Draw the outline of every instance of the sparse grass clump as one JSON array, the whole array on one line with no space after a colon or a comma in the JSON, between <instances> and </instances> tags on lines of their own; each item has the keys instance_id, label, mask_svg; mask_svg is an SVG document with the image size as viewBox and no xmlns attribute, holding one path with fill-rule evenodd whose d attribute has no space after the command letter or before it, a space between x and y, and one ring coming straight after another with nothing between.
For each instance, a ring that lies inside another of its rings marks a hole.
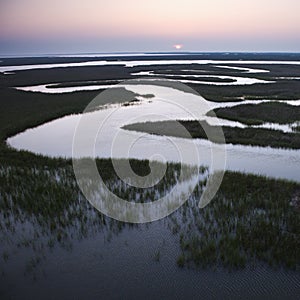
<instances>
[{"instance_id":1,"label":"sparse grass clump","mask_svg":"<svg viewBox=\"0 0 300 300\"><path fill-rule=\"evenodd\" d=\"M158 250L155 252L154 259L157 263L158 262L160 261L160 251Z\"/></svg>"},{"instance_id":2,"label":"sparse grass clump","mask_svg":"<svg viewBox=\"0 0 300 300\"><path fill-rule=\"evenodd\" d=\"M298 126L293 126L292 129L293 131L298 133L299 131L300 133L300 125Z\"/></svg>"},{"instance_id":3,"label":"sparse grass clump","mask_svg":"<svg viewBox=\"0 0 300 300\"><path fill-rule=\"evenodd\" d=\"M182 254L178 257L177 261L177 265L181 268L183 268L185 263L185 259L184 254Z\"/></svg>"}]
</instances>

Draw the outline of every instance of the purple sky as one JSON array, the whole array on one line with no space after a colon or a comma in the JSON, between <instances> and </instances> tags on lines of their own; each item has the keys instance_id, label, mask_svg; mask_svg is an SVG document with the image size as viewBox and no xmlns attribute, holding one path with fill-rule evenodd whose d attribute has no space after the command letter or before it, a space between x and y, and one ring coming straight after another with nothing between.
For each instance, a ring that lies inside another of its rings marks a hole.
<instances>
[{"instance_id":1,"label":"purple sky","mask_svg":"<svg viewBox=\"0 0 300 300\"><path fill-rule=\"evenodd\" d=\"M175 51L174 45L183 44L182 51L283 51L300 52L300 0L294 0L187 0L183 1L175 0L113 0L107 1L95 0L0 0L0 54L7 54L103 52L142 51Z\"/></svg>"}]
</instances>

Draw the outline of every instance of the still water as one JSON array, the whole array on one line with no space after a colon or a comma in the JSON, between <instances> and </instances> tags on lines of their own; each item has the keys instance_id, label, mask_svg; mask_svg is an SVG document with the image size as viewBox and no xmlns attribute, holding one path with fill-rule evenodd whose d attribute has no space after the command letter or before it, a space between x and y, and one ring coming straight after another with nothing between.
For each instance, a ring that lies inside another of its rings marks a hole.
<instances>
[{"instance_id":1,"label":"still water","mask_svg":"<svg viewBox=\"0 0 300 300\"><path fill-rule=\"evenodd\" d=\"M221 125L244 127L241 123L205 116L208 111L217 107L231 106L249 103L259 103L263 101L249 101L229 103L217 103L208 101L199 96L184 92L173 88L142 84L140 85L118 85L140 95L151 94L155 96L150 99L139 97L140 103L133 105L125 106L115 105L107 106L103 109L88 113L91 127L98 126L99 120L105 120L105 124L95 141L95 152L91 153L89 149L85 149L85 144L82 144L81 155L85 156L106 158L111 157L112 144L115 137L121 132L124 138L136 139L134 146L130 150L129 158L147 159L157 152L163 156L163 161L179 162L179 158L169 137L138 133L121 129L122 126L137 122L194 119L206 120L211 125ZM300 181L300 152L296 150L276 149L268 147L256 147L226 144L226 170L238 171ZM25 131L7 140L8 144L17 149L21 149L53 157L72 157L72 148L75 131L82 114L66 116L31 129ZM200 139L190 140L179 138L172 138L179 146L187 148L196 146L201 154L201 164L210 165L211 161L211 148L219 146L208 141ZM183 163L194 164L190 157L183 157ZM124 158L123 154L116 154L115 158ZM185 107L192 115L182 108L181 103L185 103ZM299 101L288 102L299 105ZM89 128L86 133L88 138Z\"/></svg>"}]
</instances>

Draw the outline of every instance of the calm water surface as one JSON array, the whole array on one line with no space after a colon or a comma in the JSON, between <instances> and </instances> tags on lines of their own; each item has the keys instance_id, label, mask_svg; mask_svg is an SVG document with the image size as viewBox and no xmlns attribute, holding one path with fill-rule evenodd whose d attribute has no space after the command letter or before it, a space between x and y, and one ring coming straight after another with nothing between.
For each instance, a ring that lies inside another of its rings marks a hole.
<instances>
[{"instance_id":1,"label":"calm water surface","mask_svg":"<svg viewBox=\"0 0 300 300\"><path fill-rule=\"evenodd\" d=\"M179 162L179 158L173 145L167 137L139 133L120 129L124 125L137 122L185 119L200 119L205 120L212 125L220 125L244 127L241 123L204 116L208 111L217 107L232 106L240 104L239 102L227 103L221 103L209 102L198 96L171 88L148 85L119 85L138 94L154 94L155 98L147 99L140 97L141 103L125 107L115 105L89 114L91 128L95 126L99 127L99 122L105 120L105 123L95 142L95 153L90 153L90 149L85 149L85 144L82 145L81 156L95 156L105 158L111 157L111 150L114 137L121 131L124 138L137 139L130 152L130 158L147 159L158 152L168 161ZM227 144L226 149L226 166L228 170L267 175L271 177L282 178L300 181L300 152L296 150L275 149L268 147L256 147ZM8 144L14 148L26 150L36 153L54 157L72 157L72 151L73 139L76 127L80 120L81 114L64 117L23 132L7 140ZM198 139L192 140L173 138L176 142L184 147L196 146L201 154L201 162L205 165L211 165L211 147L219 147L217 145L205 140ZM194 112L194 117L181 108L181 103L185 103L189 111ZM193 164L189 157L183 157L183 163ZM244 101L243 103L259 103L263 101ZM300 101L291 101L288 103L300 105ZM124 158L123 154L117 154L116 158ZM90 136L88 127L85 135ZM271 123L270 127L277 126Z\"/></svg>"}]
</instances>

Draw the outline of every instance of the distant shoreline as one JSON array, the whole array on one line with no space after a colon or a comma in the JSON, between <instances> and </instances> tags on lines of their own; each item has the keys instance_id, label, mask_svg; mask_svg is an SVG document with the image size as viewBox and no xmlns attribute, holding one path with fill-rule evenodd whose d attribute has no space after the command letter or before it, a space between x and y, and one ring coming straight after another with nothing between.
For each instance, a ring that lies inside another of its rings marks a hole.
<instances>
[{"instance_id":1,"label":"distant shoreline","mask_svg":"<svg viewBox=\"0 0 300 300\"><path fill-rule=\"evenodd\" d=\"M117 58L122 58L147 57L153 57L157 58L160 56L165 58L170 55L173 58L178 56L179 57L189 56L198 57L198 59L206 59L210 58L217 59L230 59L235 58L246 59L248 58L260 60L265 59L274 60L279 57L284 57L288 60L294 60L296 56L300 61L300 52L213 52L181 51L171 52L111 52L89 53L48 53L10 54L0 53L0 59L26 59L47 58L51 59L60 58L85 58L89 59L110 58L110 59Z\"/></svg>"}]
</instances>

